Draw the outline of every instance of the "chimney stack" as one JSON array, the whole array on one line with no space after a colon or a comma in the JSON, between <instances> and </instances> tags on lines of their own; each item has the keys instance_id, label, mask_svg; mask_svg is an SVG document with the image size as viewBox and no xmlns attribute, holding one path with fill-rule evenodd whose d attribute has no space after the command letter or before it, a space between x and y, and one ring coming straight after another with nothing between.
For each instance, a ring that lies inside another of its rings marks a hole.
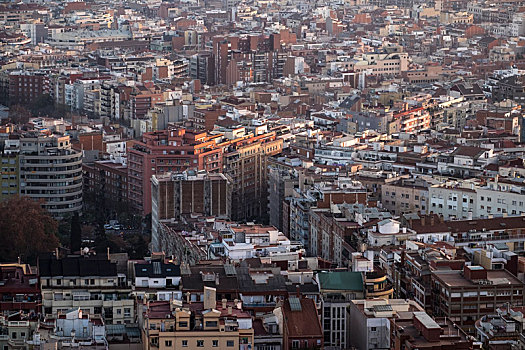
<instances>
[{"instance_id":1,"label":"chimney stack","mask_svg":"<svg viewBox=\"0 0 525 350\"><path fill-rule=\"evenodd\" d=\"M433 214L431 214L430 221L430 225L433 226L434 226L435 222L435 215Z\"/></svg>"},{"instance_id":2,"label":"chimney stack","mask_svg":"<svg viewBox=\"0 0 525 350\"><path fill-rule=\"evenodd\" d=\"M421 226L425 226L426 220L426 216L421 216L421 221L420 219L421 225Z\"/></svg>"},{"instance_id":3,"label":"chimney stack","mask_svg":"<svg viewBox=\"0 0 525 350\"><path fill-rule=\"evenodd\" d=\"M232 315L233 313L233 307L232 306L228 306L228 315Z\"/></svg>"},{"instance_id":4,"label":"chimney stack","mask_svg":"<svg viewBox=\"0 0 525 350\"><path fill-rule=\"evenodd\" d=\"M222 308L224 311L227 307L227 299L222 299Z\"/></svg>"},{"instance_id":5,"label":"chimney stack","mask_svg":"<svg viewBox=\"0 0 525 350\"><path fill-rule=\"evenodd\" d=\"M215 309L216 307L216 289L214 288L209 287L205 286L204 289L204 309L206 310L211 309Z\"/></svg>"}]
</instances>

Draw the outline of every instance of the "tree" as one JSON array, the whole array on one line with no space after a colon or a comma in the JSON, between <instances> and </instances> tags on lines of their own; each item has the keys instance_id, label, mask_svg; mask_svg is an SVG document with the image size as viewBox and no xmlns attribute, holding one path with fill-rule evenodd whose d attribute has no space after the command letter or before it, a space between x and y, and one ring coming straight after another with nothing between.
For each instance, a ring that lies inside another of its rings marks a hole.
<instances>
[{"instance_id":1,"label":"tree","mask_svg":"<svg viewBox=\"0 0 525 350\"><path fill-rule=\"evenodd\" d=\"M104 228L104 224L101 222L96 226L95 233L95 241L94 243L95 247L95 251L99 254L103 254L107 252L107 247L109 247L110 243Z\"/></svg>"},{"instance_id":2,"label":"tree","mask_svg":"<svg viewBox=\"0 0 525 350\"><path fill-rule=\"evenodd\" d=\"M71 220L70 242L70 249L72 253L80 251L81 247L81 238L82 232L80 220L78 212L77 213L76 211Z\"/></svg>"},{"instance_id":3,"label":"tree","mask_svg":"<svg viewBox=\"0 0 525 350\"><path fill-rule=\"evenodd\" d=\"M26 124L32 116L32 114L28 109L23 106L16 104L18 105L11 106L9 110L9 118L13 124Z\"/></svg>"},{"instance_id":4,"label":"tree","mask_svg":"<svg viewBox=\"0 0 525 350\"><path fill-rule=\"evenodd\" d=\"M42 208L38 202L34 201L27 197L12 196L8 199L0 203L0 260L7 261L15 261L20 257L21 260L28 263L34 263L37 257L40 253L49 252L60 246L56 235L57 231L57 223L46 210Z\"/></svg>"}]
</instances>

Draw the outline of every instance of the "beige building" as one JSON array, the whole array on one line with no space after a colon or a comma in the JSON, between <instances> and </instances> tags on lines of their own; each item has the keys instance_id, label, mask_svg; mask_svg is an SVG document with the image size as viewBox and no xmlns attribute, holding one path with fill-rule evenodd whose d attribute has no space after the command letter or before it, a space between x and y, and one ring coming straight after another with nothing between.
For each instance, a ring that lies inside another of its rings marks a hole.
<instances>
[{"instance_id":1,"label":"beige building","mask_svg":"<svg viewBox=\"0 0 525 350\"><path fill-rule=\"evenodd\" d=\"M440 22L443 24L472 24L473 22L473 14L471 14L465 11L463 12L447 12L443 11L440 15Z\"/></svg>"},{"instance_id":2,"label":"beige building","mask_svg":"<svg viewBox=\"0 0 525 350\"><path fill-rule=\"evenodd\" d=\"M400 178L399 180L383 184L381 188L382 207L388 210L395 215L401 215L405 213L417 212L426 213L428 210L428 197L429 186L430 186L426 180L417 178Z\"/></svg>"},{"instance_id":3,"label":"beige building","mask_svg":"<svg viewBox=\"0 0 525 350\"><path fill-rule=\"evenodd\" d=\"M408 70L409 57L407 53L403 52L395 52L391 53L369 53L363 54L362 59L354 63L354 70L357 72L366 72L367 75L377 76L388 75L398 75Z\"/></svg>"},{"instance_id":4,"label":"beige building","mask_svg":"<svg viewBox=\"0 0 525 350\"><path fill-rule=\"evenodd\" d=\"M221 349L225 350L234 349L247 350L253 348L254 340L254 334L251 316L243 311L239 302L227 302L224 298L220 303L215 300L216 291L214 288L205 287L204 294L204 302L183 303L179 301L148 302L143 318L142 330L143 350L170 350L183 348L188 350L207 349Z\"/></svg>"}]
</instances>

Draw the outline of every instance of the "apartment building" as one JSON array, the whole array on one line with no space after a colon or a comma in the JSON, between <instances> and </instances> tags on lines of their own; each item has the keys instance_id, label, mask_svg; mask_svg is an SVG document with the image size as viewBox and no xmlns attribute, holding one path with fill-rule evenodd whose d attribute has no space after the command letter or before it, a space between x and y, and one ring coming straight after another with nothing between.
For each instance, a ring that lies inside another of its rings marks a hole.
<instances>
[{"instance_id":1,"label":"apartment building","mask_svg":"<svg viewBox=\"0 0 525 350\"><path fill-rule=\"evenodd\" d=\"M211 349L216 348L222 350L235 349L246 350L251 349L254 343L254 333L251 316L243 311L241 304L236 304L225 300L215 301L215 289L206 287L202 292L204 296L204 302L194 302L164 301L150 302L145 309L143 318L142 333L143 346L145 350L157 349L166 350L175 348L194 349Z\"/></svg>"},{"instance_id":2,"label":"apartment building","mask_svg":"<svg viewBox=\"0 0 525 350\"><path fill-rule=\"evenodd\" d=\"M522 237L522 233L525 229L525 219L521 216L503 217L468 220L460 220L444 221L443 218L435 214L430 214L409 220L408 225L417 237L433 236L435 241L439 239L453 242L455 246L467 246L471 243L482 241L489 243L503 243L507 244L511 251L516 251L523 250L524 243Z\"/></svg>"},{"instance_id":3,"label":"apartment building","mask_svg":"<svg viewBox=\"0 0 525 350\"><path fill-rule=\"evenodd\" d=\"M6 140L3 145L3 147L0 151L0 157L1 165L0 163L1 184L0 201L3 201L11 196L19 193L19 152L18 139L14 140Z\"/></svg>"},{"instance_id":4,"label":"apartment building","mask_svg":"<svg viewBox=\"0 0 525 350\"><path fill-rule=\"evenodd\" d=\"M426 213L429 209L429 189L431 182L421 178L402 178L396 181L389 181L381 186L381 202L383 207L395 215L401 215L405 213L416 212Z\"/></svg>"},{"instance_id":5,"label":"apartment building","mask_svg":"<svg viewBox=\"0 0 525 350\"><path fill-rule=\"evenodd\" d=\"M429 348L437 350L463 350L472 349L473 345L473 339L462 330L458 330L457 325L445 317L432 317L428 314L424 312L414 312L412 319L398 320L393 325L392 347L396 349L402 348L407 350L411 350Z\"/></svg>"},{"instance_id":6,"label":"apartment building","mask_svg":"<svg viewBox=\"0 0 525 350\"><path fill-rule=\"evenodd\" d=\"M40 257L38 263L40 278L40 285L42 296L42 309L44 314L56 317L61 314L73 308L79 308L84 312L91 315L96 314L101 315L107 324L126 324L135 322L135 302L131 294L131 289L125 275L118 273L116 263L112 263L105 256L83 256L60 258L50 255Z\"/></svg>"},{"instance_id":7,"label":"apartment building","mask_svg":"<svg viewBox=\"0 0 525 350\"><path fill-rule=\"evenodd\" d=\"M84 194L89 194L99 196L103 196L106 204L113 207L127 205L128 203L128 173L127 166L115 160L103 160L87 164L83 164Z\"/></svg>"},{"instance_id":8,"label":"apartment building","mask_svg":"<svg viewBox=\"0 0 525 350\"><path fill-rule=\"evenodd\" d=\"M206 170L212 172L218 172L222 167L222 150L217 147L213 137L208 136L205 132L194 132L183 129L172 129L143 134L141 141L134 141L133 145L128 149L128 197L132 205L144 214L151 214L151 189L150 180L153 175L158 175L170 172L181 172L188 169L199 170Z\"/></svg>"},{"instance_id":9,"label":"apartment building","mask_svg":"<svg viewBox=\"0 0 525 350\"><path fill-rule=\"evenodd\" d=\"M350 343L350 322L349 315L347 311L350 306L352 300L365 298L365 295L362 272L336 271L329 272L319 272L316 277L319 285L321 301L321 322L323 329L324 345L344 348L348 348Z\"/></svg>"},{"instance_id":10,"label":"apartment building","mask_svg":"<svg viewBox=\"0 0 525 350\"><path fill-rule=\"evenodd\" d=\"M283 147L283 140L277 137L276 132L271 132L260 135L254 136L250 134L224 143L224 156L223 160L224 168L224 174L228 176L232 179L232 219L237 221L244 220L258 219L264 222L268 222L268 157L280 153Z\"/></svg>"},{"instance_id":11,"label":"apartment building","mask_svg":"<svg viewBox=\"0 0 525 350\"><path fill-rule=\"evenodd\" d=\"M23 264L14 263L10 264L0 264L0 311L5 312L14 313L20 311L27 313L37 313L41 311L41 298L37 274L33 271L29 265Z\"/></svg>"},{"instance_id":12,"label":"apartment building","mask_svg":"<svg viewBox=\"0 0 525 350\"><path fill-rule=\"evenodd\" d=\"M134 294L138 300L164 300L169 301L182 299L182 292L180 291L181 273L180 266L171 263L167 263L155 259L145 263L138 263L134 264Z\"/></svg>"},{"instance_id":13,"label":"apartment building","mask_svg":"<svg viewBox=\"0 0 525 350\"><path fill-rule=\"evenodd\" d=\"M525 201L525 187L521 182L510 179L501 179L497 176L483 183L476 180L465 180L449 181L443 184L435 185L429 189L430 203L430 211L443 216L445 220L454 219L465 219L498 217L522 215L525 211L523 208Z\"/></svg>"},{"instance_id":14,"label":"apartment building","mask_svg":"<svg viewBox=\"0 0 525 350\"><path fill-rule=\"evenodd\" d=\"M169 173L162 175L153 175L151 180L152 226L152 245L155 252L161 250L158 234L158 226L159 222L180 221L182 215L200 214L206 216L213 216L219 218L229 218L231 213L231 185L227 178L221 173L208 173L205 171L196 172L192 170L187 170L180 174Z\"/></svg>"},{"instance_id":15,"label":"apartment building","mask_svg":"<svg viewBox=\"0 0 525 350\"><path fill-rule=\"evenodd\" d=\"M350 331L350 346L360 349L391 349L393 344L391 339L392 331L391 327L393 323L399 320L410 319L418 312L423 311L417 303L411 300L397 299L391 299L389 300L381 299L375 300L352 300L349 307Z\"/></svg>"},{"instance_id":16,"label":"apartment building","mask_svg":"<svg viewBox=\"0 0 525 350\"><path fill-rule=\"evenodd\" d=\"M492 216L521 215L525 213L525 209L524 205L525 201L525 187L521 182L504 179L499 180L499 176L497 176L491 180L487 181L486 185L476 189L477 200L476 217L485 218Z\"/></svg>"},{"instance_id":17,"label":"apartment building","mask_svg":"<svg viewBox=\"0 0 525 350\"><path fill-rule=\"evenodd\" d=\"M268 171L268 201L269 223L281 231L283 231L284 223L283 202L292 195L293 189L294 187L298 186L298 179L292 175L290 171L283 170L270 165L270 169Z\"/></svg>"},{"instance_id":18,"label":"apartment building","mask_svg":"<svg viewBox=\"0 0 525 350\"><path fill-rule=\"evenodd\" d=\"M57 135L45 136L38 133L27 133L21 135L20 140L19 162L20 194L43 202L42 206L55 216L61 216L78 211L82 208L82 153L72 149L69 135Z\"/></svg>"},{"instance_id":19,"label":"apartment building","mask_svg":"<svg viewBox=\"0 0 525 350\"><path fill-rule=\"evenodd\" d=\"M507 305L524 306L525 298L525 285L507 270L487 270L480 266L473 266L465 265L463 270L432 270L432 284L433 310L436 315L445 316L468 332L475 332L475 321L488 314L494 314L498 308L506 307Z\"/></svg>"},{"instance_id":20,"label":"apartment building","mask_svg":"<svg viewBox=\"0 0 525 350\"><path fill-rule=\"evenodd\" d=\"M472 146L458 146L453 152L448 155L446 155L439 159L437 169L440 174L447 175L458 178L466 178L479 176L482 172L485 166L496 161L496 158L493 151L495 150Z\"/></svg>"},{"instance_id":21,"label":"apartment building","mask_svg":"<svg viewBox=\"0 0 525 350\"><path fill-rule=\"evenodd\" d=\"M282 315L283 350L298 349L316 349L314 350L324 349L323 331L321 325L314 300L309 298L289 297L283 304L281 309Z\"/></svg>"},{"instance_id":22,"label":"apartment building","mask_svg":"<svg viewBox=\"0 0 525 350\"><path fill-rule=\"evenodd\" d=\"M476 339L482 343L484 347L488 348L495 347L515 347L520 348L525 346L525 341L521 335L523 331L523 318L519 316L523 311L523 307L509 307L496 310L496 314L486 315L484 316L476 322Z\"/></svg>"},{"instance_id":23,"label":"apartment building","mask_svg":"<svg viewBox=\"0 0 525 350\"><path fill-rule=\"evenodd\" d=\"M429 188L429 203L430 211L441 216L446 220L457 219L467 219L476 216L477 218L477 196L475 188L476 184L472 182L464 181L454 181L441 184L434 185Z\"/></svg>"},{"instance_id":24,"label":"apartment building","mask_svg":"<svg viewBox=\"0 0 525 350\"><path fill-rule=\"evenodd\" d=\"M17 104L30 103L35 101L43 95L45 94L49 94L50 90L49 77L44 71L14 71L9 74L9 98L11 104Z\"/></svg>"},{"instance_id":25,"label":"apartment building","mask_svg":"<svg viewBox=\"0 0 525 350\"><path fill-rule=\"evenodd\" d=\"M408 70L409 55L405 52L383 53L367 53L362 55L362 59L354 63L354 70L357 72L366 72L367 75L376 76L391 76L398 75Z\"/></svg>"}]
</instances>

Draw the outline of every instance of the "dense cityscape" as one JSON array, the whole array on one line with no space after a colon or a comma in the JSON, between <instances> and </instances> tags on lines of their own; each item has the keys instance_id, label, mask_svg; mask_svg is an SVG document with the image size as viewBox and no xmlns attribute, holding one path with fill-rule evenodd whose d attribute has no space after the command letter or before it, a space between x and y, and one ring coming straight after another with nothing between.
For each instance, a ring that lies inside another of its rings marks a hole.
<instances>
[{"instance_id":1,"label":"dense cityscape","mask_svg":"<svg viewBox=\"0 0 525 350\"><path fill-rule=\"evenodd\" d=\"M464 350L525 350L525 107L525 3L521 0L0 0L0 350L176 350L183 349L262 350L321 349Z\"/></svg>"}]
</instances>

